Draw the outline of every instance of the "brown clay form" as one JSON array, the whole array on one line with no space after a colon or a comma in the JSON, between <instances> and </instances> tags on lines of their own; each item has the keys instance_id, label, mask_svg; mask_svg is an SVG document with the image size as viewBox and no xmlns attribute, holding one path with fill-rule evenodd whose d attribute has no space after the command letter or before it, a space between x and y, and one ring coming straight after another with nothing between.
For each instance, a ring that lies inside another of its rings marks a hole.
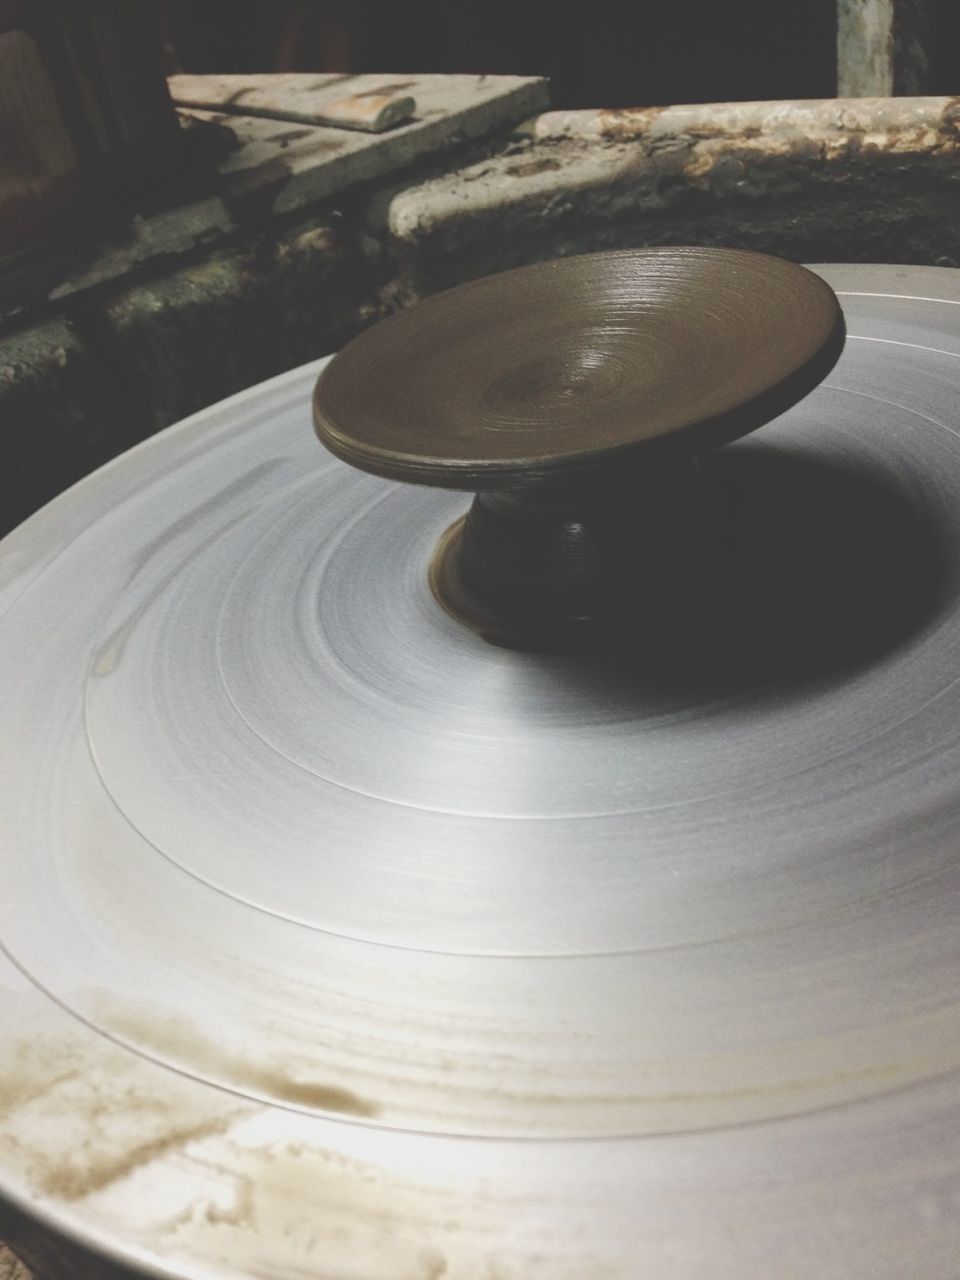
<instances>
[{"instance_id":1,"label":"brown clay form","mask_svg":"<svg viewBox=\"0 0 960 1280\"><path fill-rule=\"evenodd\" d=\"M675 248L599 253L541 263L478 280L423 301L362 334L339 353L319 378L313 403L317 436L332 452L358 468L402 481L477 491L471 510L442 539L429 570L433 592L445 609L495 643L553 651L654 646L664 610L681 619L696 599L690 625L700 625L718 503L697 462L698 455L754 430L798 402L828 374L844 346L844 323L835 295L819 277L802 267L761 254L727 249ZM676 626L662 634L662 643L674 644Z\"/></svg>"}]
</instances>

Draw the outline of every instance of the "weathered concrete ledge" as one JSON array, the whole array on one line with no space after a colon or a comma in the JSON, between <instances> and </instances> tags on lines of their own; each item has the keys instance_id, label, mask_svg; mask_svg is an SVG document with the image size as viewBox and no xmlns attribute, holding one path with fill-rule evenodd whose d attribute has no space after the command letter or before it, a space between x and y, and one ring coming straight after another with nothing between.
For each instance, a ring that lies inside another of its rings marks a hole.
<instances>
[{"instance_id":1,"label":"weathered concrete ledge","mask_svg":"<svg viewBox=\"0 0 960 1280\"><path fill-rule=\"evenodd\" d=\"M699 104L613 110L547 111L534 122L533 134L540 139L572 138L623 142L685 137L700 139L735 138L746 140L820 137L835 144L845 137L876 137L877 144L912 149L936 145L937 136L960 125L960 98L932 97L824 99Z\"/></svg>"},{"instance_id":2,"label":"weathered concrete ledge","mask_svg":"<svg viewBox=\"0 0 960 1280\"><path fill-rule=\"evenodd\" d=\"M388 232L412 293L431 291L470 276L544 257L616 246L691 243L753 247L797 260L915 262L955 266L960 259L960 105L952 97L696 105L621 111L552 112L541 116L528 128L526 141L395 195L387 213Z\"/></svg>"}]
</instances>

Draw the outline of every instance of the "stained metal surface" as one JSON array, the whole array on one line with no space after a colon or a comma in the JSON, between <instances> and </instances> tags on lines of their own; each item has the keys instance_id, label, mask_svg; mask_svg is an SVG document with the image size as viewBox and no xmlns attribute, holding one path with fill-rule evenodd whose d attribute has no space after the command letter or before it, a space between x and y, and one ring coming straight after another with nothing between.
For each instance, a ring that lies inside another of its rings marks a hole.
<instances>
[{"instance_id":1,"label":"stained metal surface","mask_svg":"<svg viewBox=\"0 0 960 1280\"><path fill-rule=\"evenodd\" d=\"M465 498L356 474L318 449L309 424L314 365L243 394L152 440L82 483L4 541L0 586L0 811L0 942L0 1189L32 1212L132 1265L184 1277L295 1275L466 1280L797 1277L950 1280L960 1248L960 865L955 836L960 809L960 444L956 414L960 376L959 283L946 269L842 267L822 272L840 292L850 337L829 382L760 433L765 448L883 478L933 531L940 567L939 597L909 636L843 676L759 685L719 696L486 646L447 617L431 598L424 566Z\"/></svg>"}]
</instances>

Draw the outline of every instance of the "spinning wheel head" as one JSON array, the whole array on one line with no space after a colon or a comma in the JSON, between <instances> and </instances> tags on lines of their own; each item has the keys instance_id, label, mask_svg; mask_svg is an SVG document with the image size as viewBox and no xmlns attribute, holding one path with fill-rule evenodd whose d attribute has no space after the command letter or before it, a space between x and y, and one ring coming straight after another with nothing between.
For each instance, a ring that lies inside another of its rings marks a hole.
<instances>
[{"instance_id":1,"label":"spinning wheel head","mask_svg":"<svg viewBox=\"0 0 960 1280\"><path fill-rule=\"evenodd\" d=\"M0 814L0 1199L132 1273L215 1280L504 1274L531 1280L767 1280L784 1274L866 1280L955 1280L960 1245L960 487L960 274L946 268L825 266L852 334L836 378L749 443L690 458L813 385L842 341L832 294L800 269L743 254L655 251L557 263L426 301L357 340L320 380L319 432L391 474L481 486L469 518L462 492L385 482L345 467L304 431L303 408L322 365L290 371L148 441L59 498L4 542L0 592ZM667 628L710 654L724 629L739 670L558 658L491 648L449 620L429 592L486 636L548 645ZM487 324L458 329L463 301L491 297ZM669 323L672 336L643 359L642 327ZM550 303L526 302L534 278L550 281Z\"/></svg>"}]
</instances>

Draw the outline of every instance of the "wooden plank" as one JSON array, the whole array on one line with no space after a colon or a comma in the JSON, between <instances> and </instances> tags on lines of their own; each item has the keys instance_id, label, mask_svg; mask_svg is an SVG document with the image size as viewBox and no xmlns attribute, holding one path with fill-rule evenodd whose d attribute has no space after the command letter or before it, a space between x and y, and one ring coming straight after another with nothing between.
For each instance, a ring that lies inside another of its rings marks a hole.
<instances>
[{"instance_id":1,"label":"wooden plank","mask_svg":"<svg viewBox=\"0 0 960 1280\"><path fill-rule=\"evenodd\" d=\"M174 101L181 106L240 115L289 120L320 125L329 124L340 103L351 100L360 108L363 103L378 99L385 102L413 98L417 105L417 120L440 111L446 113L464 105L462 93L482 81L489 89L510 79L506 77L446 76L383 74L344 75L301 73L262 75L179 75L170 77L169 84Z\"/></svg>"},{"instance_id":2,"label":"wooden plank","mask_svg":"<svg viewBox=\"0 0 960 1280\"><path fill-rule=\"evenodd\" d=\"M176 103L180 106L227 113L379 133L414 119L418 103L408 91L425 77L315 75L290 74L264 76L239 75L172 77L171 86Z\"/></svg>"},{"instance_id":3,"label":"wooden plank","mask_svg":"<svg viewBox=\"0 0 960 1280\"><path fill-rule=\"evenodd\" d=\"M499 124L529 116L546 104L546 82L530 77L446 75L402 76L356 76L312 90L318 76L297 74L276 76L171 77L174 99L182 99L185 78L193 101L210 101L208 108L191 112L199 119L228 125L240 144L219 166L221 196L235 221L246 221L246 210L257 205L260 193L269 195L269 211L281 215L336 194L346 187L403 169L417 160L464 139L483 135ZM280 110L322 111L344 96L400 94L408 91L418 102L415 119L381 133L368 134L320 125L292 126L288 114L282 119L223 111L224 104L243 101ZM249 91L241 100L237 95L245 85Z\"/></svg>"}]
</instances>

